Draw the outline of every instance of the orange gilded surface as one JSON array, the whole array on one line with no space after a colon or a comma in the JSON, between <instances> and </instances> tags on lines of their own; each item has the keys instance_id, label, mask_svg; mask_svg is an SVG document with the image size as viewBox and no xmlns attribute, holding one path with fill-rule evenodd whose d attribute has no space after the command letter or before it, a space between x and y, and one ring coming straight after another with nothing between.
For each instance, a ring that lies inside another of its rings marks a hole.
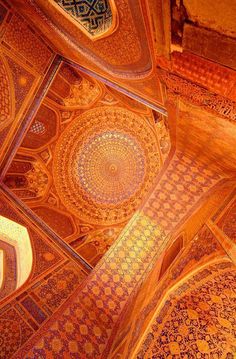
<instances>
[{"instance_id":1,"label":"orange gilded surface","mask_svg":"<svg viewBox=\"0 0 236 359\"><path fill-rule=\"evenodd\" d=\"M134 114L127 110L117 107L110 108L102 107L87 112L75 119L59 139L56 147L53 168L55 186L63 203L76 215L84 220L89 220L92 212L94 213L92 221L98 224L115 223L124 221L134 212L152 186L159 170L160 162L158 147L154 133L142 117Z\"/></svg>"},{"instance_id":2,"label":"orange gilded surface","mask_svg":"<svg viewBox=\"0 0 236 359\"><path fill-rule=\"evenodd\" d=\"M172 359L177 358L236 359L235 277L236 273L236 74L235 4L229 0L180 0L0 0L0 358L64 359Z\"/></svg>"}]
</instances>

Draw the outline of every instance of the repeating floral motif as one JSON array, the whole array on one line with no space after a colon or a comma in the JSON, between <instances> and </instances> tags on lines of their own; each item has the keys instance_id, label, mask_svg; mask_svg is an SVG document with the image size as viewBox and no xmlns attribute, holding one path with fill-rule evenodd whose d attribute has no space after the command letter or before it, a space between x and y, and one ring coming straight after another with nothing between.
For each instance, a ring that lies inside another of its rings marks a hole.
<instances>
[{"instance_id":1,"label":"repeating floral motif","mask_svg":"<svg viewBox=\"0 0 236 359\"><path fill-rule=\"evenodd\" d=\"M154 192L152 193L145 206L145 211L149 217L154 218L157 223L166 231L169 232L174 229L177 224L185 217L187 213L205 192L220 180L220 176L209 169L207 165L203 164L199 164L193 159L183 156L182 152L178 152L172 160L167 169L164 175L158 183Z\"/></svg>"},{"instance_id":2,"label":"repeating floral motif","mask_svg":"<svg viewBox=\"0 0 236 359\"><path fill-rule=\"evenodd\" d=\"M36 284L27 287L21 294L16 296L6 305L0 308L0 358L5 359L10 358L39 328L50 315L55 312L57 308L65 302L85 278L86 274L79 266L67 261L63 263L44 278L40 279Z\"/></svg>"},{"instance_id":3,"label":"repeating floral motif","mask_svg":"<svg viewBox=\"0 0 236 359\"><path fill-rule=\"evenodd\" d=\"M147 59L149 52L146 41L146 37L144 34L140 36L139 32L137 28L137 23L134 19L132 13L128 0L119 0L119 5L118 9L119 17L119 27L113 34L113 36L108 36L103 38L103 47L99 41L91 42L90 38L82 33L78 33L78 40L88 49L94 54L92 56L95 61L100 61L104 64L104 63L110 68L122 66L132 65L141 60L144 60L144 70L150 70L150 63ZM144 31L144 25L139 16L139 25ZM125 35L125 41L123 40ZM140 6L136 3L137 6Z\"/></svg>"},{"instance_id":4,"label":"repeating floral motif","mask_svg":"<svg viewBox=\"0 0 236 359\"><path fill-rule=\"evenodd\" d=\"M15 101L15 115L19 113L19 111L23 105L35 81L35 75L32 74L19 64L10 57L9 56L5 56L6 60L7 60L13 81L14 87L14 91L12 88L11 95ZM13 111L11 116L13 120L14 118L14 111ZM13 96L14 93L14 98Z\"/></svg>"},{"instance_id":5,"label":"repeating floral motif","mask_svg":"<svg viewBox=\"0 0 236 359\"><path fill-rule=\"evenodd\" d=\"M56 272L54 276L50 276L45 283L42 284L35 292L41 300L44 303L52 310L54 310L60 306L69 296L75 290L78 285L86 276L84 272L78 272L74 266L69 263L57 272Z\"/></svg>"},{"instance_id":6,"label":"repeating floral motif","mask_svg":"<svg viewBox=\"0 0 236 359\"><path fill-rule=\"evenodd\" d=\"M184 79L176 75L159 70L159 74L161 79L166 85L170 93L170 97L173 96L181 96L184 100L194 104L200 106L204 109L214 113L220 114L221 116L231 120L235 121L236 117L236 104L235 102L220 95L214 94L190 81Z\"/></svg>"},{"instance_id":7,"label":"repeating floral motif","mask_svg":"<svg viewBox=\"0 0 236 359\"><path fill-rule=\"evenodd\" d=\"M215 93L228 97L234 100L236 99L233 95L234 88L236 83L236 76L233 70L221 66L216 63L212 62L190 53L182 53L174 52L172 55L172 70L181 76L207 88Z\"/></svg>"},{"instance_id":8,"label":"repeating floral motif","mask_svg":"<svg viewBox=\"0 0 236 359\"><path fill-rule=\"evenodd\" d=\"M26 21L20 16L16 12L12 7L10 3L3 2L0 4L1 24L1 45L0 76L1 80L0 99L0 134L1 154L0 158L4 159L4 150L6 149L8 139L11 143L12 138L10 138L19 128L20 124L23 120L22 116L26 111L31 102L36 90L43 78L49 66L55 55L54 53L44 41Z\"/></svg>"},{"instance_id":9,"label":"repeating floral motif","mask_svg":"<svg viewBox=\"0 0 236 359\"><path fill-rule=\"evenodd\" d=\"M163 296L167 291L170 288L182 278L197 267L224 253L220 245L217 240L208 228L207 226L204 226L186 247L179 258L169 268L162 279L158 284L153 285L153 289L151 293L149 290L146 303L144 302L141 308L138 299L136 306L133 302L131 320L132 324L132 328L130 328L129 335L127 338L126 350L122 351L122 357L129 359L129 353L131 353L136 346L140 336L140 332L146 329L144 323L147 323L146 318L152 318L154 312ZM125 326L121 321L120 328Z\"/></svg>"},{"instance_id":10,"label":"repeating floral motif","mask_svg":"<svg viewBox=\"0 0 236 359\"><path fill-rule=\"evenodd\" d=\"M5 358L14 354L25 342L30 341L15 357L47 358L52 357L60 358L67 356L73 358L94 358L104 357L118 321L128 301L151 269L156 259L166 248L170 234L182 223L188 214L204 195L219 181L220 177L207 168L179 154L172 161L166 172L157 184L154 192L141 211L137 213L122 233L117 241L85 283L77 288L86 275L77 272L73 265L63 267L47 276L29 290L36 306L30 311L28 317L22 307L23 300L20 296L14 303L14 309L4 308L4 312L0 311L0 358ZM232 298L235 294L235 269L225 263L217 266L208 268L192 278L170 296L153 327L153 331L145 342L145 346L139 354L140 358L148 357L150 349L158 357L158 350L162 350L160 357L171 356L186 356L189 352L193 357L197 351L199 358L213 356L220 358L226 354L227 358L231 358L236 350L234 346L235 336L233 330L235 323ZM32 40L32 32L28 26L24 26L17 16L9 17L9 29L14 22L14 31L5 31L4 39L8 45L13 47L14 51L20 51L25 59L30 59L35 70L44 72L50 60L50 51L46 46L44 50L36 40L29 45L25 42L27 35ZM178 77L172 77L170 86L176 86L172 92L214 111L229 119L235 119L235 104L219 96L214 96L206 91L193 86L188 87L185 81L177 84ZM140 60L141 42L136 40L137 34L133 31L124 44L129 51L117 50L112 45L113 40L104 45L104 49L95 48L95 52L104 52L104 58L109 58L112 64L130 64L135 60L132 56L136 55L136 61ZM61 256L42 240L34 236L37 260L33 276L39 276L60 260ZM173 277L177 278L189 264L190 259L199 260L206 254L216 250L216 245L212 244L209 232L206 236L208 243L196 253L197 244L190 256L181 260L179 268L172 272ZM39 315L42 310L47 318L53 313L52 319L46 323L34 338L29 338L40 328L30 316L34 310L37 317L37 306ZM132 16L128 14L128 2L120 1L121 14L125 13L128 24L126 34L133 27ZM77 84L72 92L73 98L67 98L68 105L77 106L74 100L77 95ZM124 208L122 220L129 218L128 209ZM78 106L86 106L85 95ZM114 164L111 168L112 174L118 169ZM26 80L19 77L23 88ZM144 135L144 143L149 141L148 135ZM153 173L157 176L160 165ZM161 333L154 344L159 329ZM139 152L138 161L143 159ZM82 89L88 90L87 83ZM227 235L232 236L228 230L226 225ZM121 26L125 21L122 16ZM142 201L141 194L137 200ZM95 209L94 216L99 215ZM136 181L140 176L134 176ZM188 94L192 89L193 95ZM129 161L134 169L133 162ZM89 190L91 194L91 184Z\"/></svg>"},{"instance_id":11,"label":"repeating floral motif","mask_svg":"<svg viewBox=\"0 0 236 359\"><path fill-rule=\"evenodd\" d=\"M214 254L219 251L220 245L210 230L205 226L198 232L198 233L192 241L188 250L182 257L179 261L177 265L170 271L171 278L176 279L180 276L183 271L192 263L198 263L203 258L212 254Z\"/></svg>"},{"instance_id":12,"label":"repeating floral motif","mask_svg":"<svg viewBox=\"0 0 236 359\"><path fill-rule=\"evenodd\" d=\"M4 65L3 59L0 59L0 126L5 125L10 120L12 113L12 105L11 98L10 93L11 95L10 79L9 79L5 64Z\"/></svg>"},{"instance_id":13,"label":"repeating floral motif","mask_svg":"<svg viewBox=\"0 0 236 359\"><path fill-rule=\"evenodd\" d=\"M31 62L35 69L40 72L44 72L49 63L52 58L53 53L45 44L41 39L34 34L26 22L23 18L17 15L13 15L4 35L4 41L9 45L16 51L24 56L27 60Z\"/></svg>"},{"instance_id":14,"label":"repeating floral motif","mask_svg":"<svg viewBox=\"0 0 236 359\"><path fill-rule=\"evenodd\" d=\"M236 279L236 268L229 262L223 262L208 267L202 270L182 284L180 287L170 294L151 325L151 327L137 356L138 359L151 358L214 358L234 358L236 353L236 337L234 328L236 324L235 311Z\"/></svg>"},{"instance_id":15,"label":"repeating floral motif","mask_svg":"<svg viewBox=\"0 0 236 359\"><path fill-rule=\"evenodd\" d=\"M43 339L34 348L32 354L28 357L46 357L51 350L55 355L61 356L66 353L71 355L75 359L78 352L86 358L95 358L99 357L105 348L112 329L133 289L137 286L145 270L150 264L150 254L154 248L159 247L165 238L155 223L154 223L143 214L139 212L134 218L123 235L118 241L107 257L107 259L94 271L86 285L78 292L74 294L74 298L70 302L70 306L60 313L48 332L44 334ZM74 328L72 333L66 332L66 340L61 336L63 328L68 327ZM76 351L70 350L70 343L72 339L76 342ZM29 341L29 349L32 345Z\"/></svg>"},{"instance_id":16,"label":"repeating floral motif","mask_svg":"<svg viewBox=\"0 0 236 359\"><path fill-rule=\"evenodd\" d=\"M81 82L82 83L71 85L70 90L69 96L64 99L64 105L69 108L81 108L90 106L97 100L101 93L101 90L97 84L93 82L83 78Z\"/></svg>"},{"instance_id":17,"label":"repeating floral motif","mask_svg":"<svg viewBox=\"0 0 236 359\"><path fill-rule=\"evenodd\" d=\"M34 270L32 274L32 277L36 277L45 271L57 264L62 258L61 254L57 251L48 243L40 237L37 233L32 233L34 232L30 229L29 231L31 236L33 235L33 245L35 258L34 263Z\"/></svg>"},{"instance_id":18,"label":"repeating floral motif","mask_svg":"<svg viewBox=\"0 0 236 359\"><path fill-rule=\"evenodd\" d=\"M128 220L153 186L160 167L160 157L157 139L154 132L144 118L124 108L116 107L101 107L87 111L73 121L62 134L58 141L55 151L53 175L56 188L63 204L76 216L90 223L103 224L114 224Z\"/></svg>"},{"instance_id":19,"label":"repeating floral motif","mask_svg":"<svg viewBox=\"0 0 236 359\"><path fill-rule=\"evenodd\" d=\"M10 358L17 350L33 333L32 329L20 316L15 309L11 308L2 315L0 317L0 358L3 359Z\"/></svg>"},{"instance_id":20,"label":"repeating floral motif","mask_svg":"<svg viewBox=\"0 0 236 359\"><path fill-rule=\"evenodd\" d=\"M39 334L23 348L19 355L26 355L30 358L45 358L49 355L55 355L59 358L66 354L75 359L80 352L81 357L92 358L100 358L108 348L109 339L125 306L131 295L153 266L157 257L164 251L168 243L168 235L201 198L205 194L219 181L220 177L209 170L180 155L173 158L167 170L158 183L152 195L141 211L136 213L123 231L118 239L103 258L97 267L88 278L79 292L75 292L68 305L61 309L43 328L43 334ZM178 217L174 217L179 200L182 196ZM179 175L175 176L176 168L179 168ZM64 327L73 328L65 332ZM189 183L185 188L183 182ZM164 199L159 195L164 194ZM160 209L156 209L158 203ZM162 222L165 217L166 222Z\"/></svg>"}]
</instances>

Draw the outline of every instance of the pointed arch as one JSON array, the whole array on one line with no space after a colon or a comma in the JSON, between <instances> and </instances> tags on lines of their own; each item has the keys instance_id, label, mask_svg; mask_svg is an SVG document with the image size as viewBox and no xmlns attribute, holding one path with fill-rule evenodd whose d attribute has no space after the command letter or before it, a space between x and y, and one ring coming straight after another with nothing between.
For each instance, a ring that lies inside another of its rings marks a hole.
<instances>
[{"instance_id":1,"label":"pointed arch","mask_svg":"<svg viewBox=\"0 0 236 359\"><path fill-rule=\"evenodd\" d=\"M27 228L5 217L0 216L0 269L1 273L0 278L0 298L5 297L20 287L26 282L29 277L31 273L33 262L33 255L30 237Z\"/></svg>"}]
</instances>

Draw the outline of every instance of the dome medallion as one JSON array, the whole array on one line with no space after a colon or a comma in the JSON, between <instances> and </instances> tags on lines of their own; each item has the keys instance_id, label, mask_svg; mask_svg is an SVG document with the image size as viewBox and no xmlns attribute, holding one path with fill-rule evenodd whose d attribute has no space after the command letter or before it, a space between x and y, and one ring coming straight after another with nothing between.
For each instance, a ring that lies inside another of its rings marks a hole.
<instances>
[{"instance_id":1,"label":"dome medallion","mask_svg":"<svg viewBox=\"0 0 236 359\"><path fill-rule=\"evenodd\" d=\"M154 132L146 120L130 111L122 108L103 107L90 110L84 113L72 122L62 134L56 147L54 163L54 176L56 188L62 202L73 214L85 221L98 224L114 224L127 220L139 206L145 195L150 189L159 170L159 150Z\"/></svg>"},{"instance_id":2,"label":"dome medallion","mask_svg":"<svg viewBox=\"0 0 236 359\"><path fill-rule=\"evenodd\" d=\"M84 190L88 192L92 199L96 202L102 204L110 204L117 205L130 198L130 196L134 195L144 180L145 172L145 155L141 147L136 140L126 133L115 131L105 131L97 134L84 144L78 157L78 171L80 182Z\"/></svg>"}]
</instances>

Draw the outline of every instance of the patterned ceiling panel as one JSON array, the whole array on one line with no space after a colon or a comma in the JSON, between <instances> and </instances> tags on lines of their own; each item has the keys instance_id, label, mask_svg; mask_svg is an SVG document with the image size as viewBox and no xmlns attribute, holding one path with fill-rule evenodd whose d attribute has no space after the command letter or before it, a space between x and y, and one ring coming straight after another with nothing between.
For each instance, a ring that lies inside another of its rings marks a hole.
<instances>
[{"instance_id":1,"label":"patterned ceiling panel","mask_svg":"<svg viewBox=\"0 0 236 359\"><path fill-rule=\"evenodd\" d=\"M152 188L162 165L164 159L160 144L160 136L152 111L147 107L121 94L82 72L63 62L28 130L17 153L7 171L4 181L5 185L54 231L94 267L117 237L116 233L121 231ZM98 237L97 233L109 233L107 240L105 234Z\"/></svg>"},{"instance_id":2,"label":"patterned ceiling panel","mask_svg":"<svg viewBox=\"0 0 236 359\"><path fill-rule=\"evenodd\" d=\"M59 139L55 151L53 174L55 185L60 198L65 207L75 215L86 221L99 224L112 224L125 221L132 215L152 186L160 167L160 157L156 138L148 123L141 117L128 110L118 107L101 107L87 112L75 119Z\"/></svg>"},{"instance_id":3,"label":"patterned ceiling panel","mask_svg":"<svg viewBox=\"0 0 236 359\"><path fill-rule=\"evenodd\" d=\"M11 119L12 112L14 116L14 108L11 93L15 90L12 90L12 85L7 66L4 62L3 58L1 58L0 61L0 104L1 108L0 121L0 129L1 129L7 125L8 125Z\"/></svg>"},{"instance_id":4,"label":"patterned ceiling panel","mask_svg":"<svg viewBox=\"0 0 236 359\"><path fill-rule=\"evenodd\" d=\"M112 11L109 0L55 0L56 3L68 14L77 21L81 28L81 29L85 34L94 39L101 36L105 34L111 30L113 26L113 16Z\"/></svg>"}]
</instances>

